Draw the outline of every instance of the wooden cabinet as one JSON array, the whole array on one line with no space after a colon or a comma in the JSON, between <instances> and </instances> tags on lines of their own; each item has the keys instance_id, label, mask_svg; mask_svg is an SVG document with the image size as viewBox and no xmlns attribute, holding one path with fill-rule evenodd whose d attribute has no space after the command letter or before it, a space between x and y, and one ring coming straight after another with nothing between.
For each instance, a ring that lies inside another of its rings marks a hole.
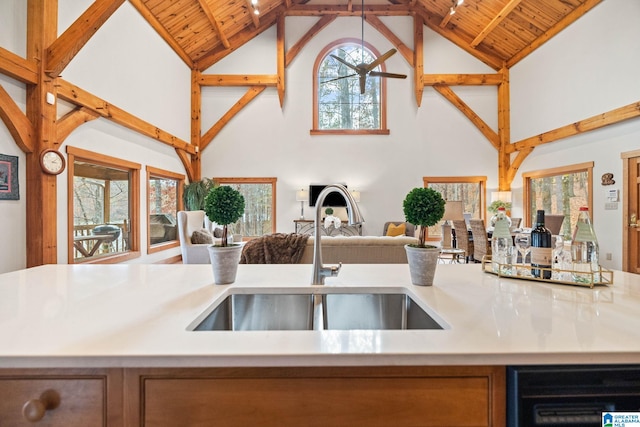
<instances>
[{"instance_id":1,"label":"wooden cabinet","mask_svg":"<svg viewBox=\"0 0 640 427\"><path fill-rule=\"evenodd\" d=\"M292 425L317 426L340 425L392 426L505 426L505 375L504 367L337 367L331 368L257 368L221 369L127 369L125 399L133 410L126 415L127 425L136 426L216 425L233 426L258 425L262 427Z\"/></svg>"},{"instance_id":2,"label":"wooden cabinet","mask_svg":"<svg viewBox=\"0 0 640 427\"><path fill-rule=\"evenodd\" d=\"M48 369L0 370L0 426L49 426L53 427L122 426L122 420L122 378L121 371L95 370L75 370L71 369L55 370Z\"/></svg>"},{"instance_id":3,"label":"wooden cabinet","mask_svg":"<svg viewBox=\"0 0 640 427\"><path fill-rule=\"evenodd\" d=\"M400 426L482 426L505 427L505 368L501 366L435 367L316 367L266 368L135 368L111 369L0 369L0 426L96 427L230 426L328 426L333 425Z\"/></svg>"}]
</instances>

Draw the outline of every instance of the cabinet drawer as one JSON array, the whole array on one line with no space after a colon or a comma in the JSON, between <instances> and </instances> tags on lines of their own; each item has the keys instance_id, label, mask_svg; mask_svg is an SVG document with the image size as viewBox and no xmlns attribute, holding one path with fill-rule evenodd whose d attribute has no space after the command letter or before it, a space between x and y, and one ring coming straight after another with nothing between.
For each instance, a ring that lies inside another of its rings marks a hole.
<instances>
[{"instance_id":1,"label":"cabinet drawer","mask_svg":"<svg viewBox=\"0 0 640 427\"><path fill-rule=\"evenodd\" d=\"M504 378L502 369L477 367L469 369L430 368L382 369L329 369L307 368L276 371L244 370L240 369L230 373L210 370L154 371L143 373L136 382L141 389L135 394L141 398L140 403L142 426L209 425L239 426L258 425L262 427L290 425L319 426L339 425L394 426L504 426Z\"/></svg>"},{"instance_id":2,"label":"cabinet drawer","mask_svg":"<svg viewBox=\"0 0 640 427\"><path fill-rule=\"evenodd\" d=\"M62 426L67 427L84 426L106 426L105 418L106 414L105 388L106 384L105 378L48 378L44 376L39 376L16 378L0 376L0 427L9 426L13 427L26 426ZM27 417L31 417L33 421L29 421ZM26 404L27 408L23 411Z\"/></svg>"}]
</instances>

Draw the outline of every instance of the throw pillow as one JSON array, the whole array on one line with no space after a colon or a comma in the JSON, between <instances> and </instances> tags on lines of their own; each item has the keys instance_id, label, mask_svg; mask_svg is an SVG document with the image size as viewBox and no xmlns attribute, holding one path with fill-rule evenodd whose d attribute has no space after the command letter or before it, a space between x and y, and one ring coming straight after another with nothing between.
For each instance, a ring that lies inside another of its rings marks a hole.
<instances>
[{"instance_id":1,"label":"throw pillow","mask_svg":"<svg viewBox=\"0 0 640 427\"><path fill-rule=\"evenodd\" d=\"M191 238L192 244L213 244L213 237L209 231L205 229L201 229L203 230L197 230L193 232Z\"/></svg>"},{"instance_id":2,"label":"throw pillow","mask_svg":"<svg viewBox=\"0 0 640 427\"><path fill-rule=\"evenodd\" d=\"M217 238L221 238L223 233L223 229L219 227L216 227L213 232L213 237Z\"/></svg>"},{"instance_id":3,"label":"throw pillow","mask_svg":"<svg viewBox=\"0 0 640 427\"><path fill-rule=\"evenodd\" d=\"M406 225L403 223L399 225L389 224L387 231L386 236L400 236L405 235L406 229Z\"/></svg>"}]
</instances>

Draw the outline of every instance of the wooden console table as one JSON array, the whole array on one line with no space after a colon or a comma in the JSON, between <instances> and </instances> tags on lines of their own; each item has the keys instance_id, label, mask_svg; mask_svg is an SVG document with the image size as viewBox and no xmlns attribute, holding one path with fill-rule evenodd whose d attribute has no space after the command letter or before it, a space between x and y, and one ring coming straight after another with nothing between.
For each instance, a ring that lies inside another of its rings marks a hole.
<instances>
[{"instance_id":1,"label":"wooden console table","mask_svg":"<svg viewBox=\"0 0 640 427\"><path fill-rule=\"evenodd\" d=\"M342 225L338 228L336 228L332 225L327 228L323 226L321 227L322 235L333 236L362 236L362 224L357 224L355 225ZM295 228L295 233L302 234L314 235L314 220L304 220L300 219L298 220L294 220Z\"/></svg>"}]
</instances>

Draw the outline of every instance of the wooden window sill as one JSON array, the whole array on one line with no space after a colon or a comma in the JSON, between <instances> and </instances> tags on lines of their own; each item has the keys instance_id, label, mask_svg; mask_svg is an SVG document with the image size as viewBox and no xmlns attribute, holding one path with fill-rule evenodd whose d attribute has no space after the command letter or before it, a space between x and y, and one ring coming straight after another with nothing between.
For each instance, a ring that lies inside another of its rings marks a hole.
<instances>
[{"instance_id":1,"label":"wooden window sill","mask_svg":"<svg viewBox=\"0 0 640 427\"><path fill-rule=\"evenodd\" d=\"M390 135L390 129L361 129L357 130L345 129L338 129L334 130L324 129L310 129L310 135Z\"/></svg>"}]
</instances>

